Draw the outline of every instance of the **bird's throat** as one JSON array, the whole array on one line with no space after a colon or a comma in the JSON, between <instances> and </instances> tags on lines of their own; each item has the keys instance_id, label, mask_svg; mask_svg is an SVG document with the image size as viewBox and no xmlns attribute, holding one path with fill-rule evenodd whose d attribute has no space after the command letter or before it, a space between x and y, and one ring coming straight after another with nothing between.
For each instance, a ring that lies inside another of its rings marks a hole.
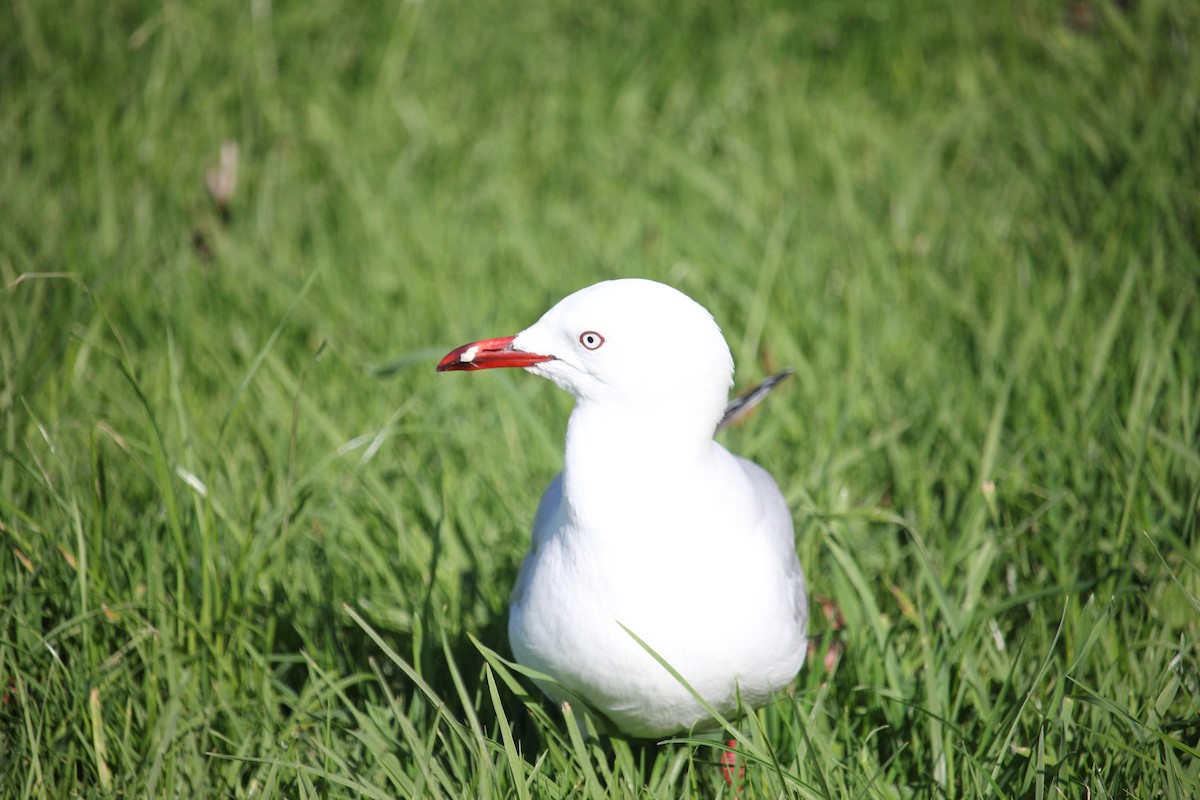
<instances>
[{"instance_id":1,"label":"bird's throat","mask_svg":"<svg viewBox=\"0 0 1200 800\"><path fill-rule=\"evenodd\" d=\"M645 519L646 509L666 507L665 495L683 499L696 490L696 476L704 474L716 446L712 438L712 426L708 421L653 415L607 418L603 410L579 403L572 413L568 426L564 464L564 492L569 512L585 527L609 527L616 519L640 514Z\"/></svg>"}]
</instances>

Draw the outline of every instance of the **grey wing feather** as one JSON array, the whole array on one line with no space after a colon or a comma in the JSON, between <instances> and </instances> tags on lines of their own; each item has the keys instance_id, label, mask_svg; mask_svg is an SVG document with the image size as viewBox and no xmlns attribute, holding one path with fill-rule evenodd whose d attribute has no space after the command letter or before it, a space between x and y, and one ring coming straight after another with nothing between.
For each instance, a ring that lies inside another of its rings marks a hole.
<instances>
[{"instance_id":1,"label":"grey wing feather","mask_svg":"<svg viewBox=\"0 0 1200 800\"><path fill-rule=\"evenodd\" d=\"M758 384L734 398L727 406L723 416L716 428L715 432L719 432L733 424L745 416L756 406L782 381L794 374L794 369L787 368L767 378Z\"/></svg>"}]
</instances>

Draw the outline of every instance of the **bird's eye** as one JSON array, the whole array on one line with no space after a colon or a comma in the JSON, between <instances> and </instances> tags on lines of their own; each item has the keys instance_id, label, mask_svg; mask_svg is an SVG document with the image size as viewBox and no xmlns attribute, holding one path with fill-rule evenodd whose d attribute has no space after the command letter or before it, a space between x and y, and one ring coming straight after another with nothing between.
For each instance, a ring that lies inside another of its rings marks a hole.
<instances>
[{"instance_id":1,"label":"bird's eye","mask_svg":"<svg viewBox=\"0 0 1200 800\"><path fill-rule=\"evenodd\" d=\"M585 331L579 335L579 341L587 350L596 350L606 341L602 335L594 331Z\"/></svg>"}]
</instances>

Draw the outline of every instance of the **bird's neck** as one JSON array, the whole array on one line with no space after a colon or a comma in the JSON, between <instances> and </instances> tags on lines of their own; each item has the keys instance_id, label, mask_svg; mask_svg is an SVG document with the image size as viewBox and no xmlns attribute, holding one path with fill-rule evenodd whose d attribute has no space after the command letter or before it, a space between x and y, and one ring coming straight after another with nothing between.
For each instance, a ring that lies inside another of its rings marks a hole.
<instances>
[{"instance_id":1,"label":"bird's neck","mask_svg":"<svg viewBox=\"0 0 1200 800\"><path fill-rule=\"evenodd\" d=\"M713 438L715 422L704 417L640 408L641 413L616 413L581 401L573 409L568 426L563 476L566 500L573 516L590 521L612 518L653 499L655 495L687 487L706 468L716 447Z\"/></svg>"}]
</instances>

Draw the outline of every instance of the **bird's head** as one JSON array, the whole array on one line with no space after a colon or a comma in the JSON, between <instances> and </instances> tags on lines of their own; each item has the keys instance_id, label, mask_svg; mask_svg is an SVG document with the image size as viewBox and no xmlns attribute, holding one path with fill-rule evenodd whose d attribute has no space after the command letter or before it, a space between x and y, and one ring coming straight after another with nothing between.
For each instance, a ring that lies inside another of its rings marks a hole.
<instances>
[{"instance_id":1,"label":"bird's head","mask_svg":"<svg viewBox=\"0 0 1200 800\"><path fill-rule=\"evenodd\" d=\"M515 336L474 342L452 350L438 365L438 371L467 370L515 366L548 378L584 404L634 415L692 416L713 427L720 418L732 383L733 361L721 331L708 311L678 290L657 282L639 279L605 281L573 293L546 312L538 322Z\"/></svg>"}]
</instances>

